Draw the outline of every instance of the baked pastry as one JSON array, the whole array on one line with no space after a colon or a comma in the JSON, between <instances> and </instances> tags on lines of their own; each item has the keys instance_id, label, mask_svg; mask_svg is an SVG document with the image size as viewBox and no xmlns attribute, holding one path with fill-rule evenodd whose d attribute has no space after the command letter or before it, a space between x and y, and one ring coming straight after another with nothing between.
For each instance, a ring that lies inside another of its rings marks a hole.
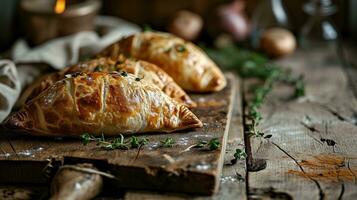
<instances>
[{"instance_id":1,"label":"baked pastry","mask_svg":"<svg viewBox=\"0 0 357 200\"><path fill-rule=\"evenodd\" d=\"M111 45L98 54L97 57L106 56L111 56L115 57L119 54L124 54L125 56L147 61L155 64L160 67L174 79L184 90L194 92L212 92L222 90L226 85L226 79L220 70L212 60L198 47L192 43L183 40L170 34L155 32L144 32L138 34L132 35L117 42Z\"/></svg>"},{"instance_id":2,"label":"baked pastry","mask_svg":"<svg viewBox=\"0 0 357 200\"><path fill-rule=\"evenodd\" d=\"M102 72L125 71L129 73L134 74L138 79L145 78L149 82L153 83L169 96L174 99L180 103L182 103L191 108L196 105L181 87L178 86L170 76L161 69L155 65L144 61L137 61L133 59L128 59L121 55L112 58L104 57L87 61L68 67L63 70L59 72L46 75L30 86L26 89L22 96L20 101L25 103L37 96L56 82L64 78L66 74L70 74L78 72Z\"/></svg>"},{"instance_id":3,"label":"baked pastry","mask_svg":"<svg viewBox=\"0 0 357 200\"><path fill-rule=\"evenodd\" d=\"M148 132L170 132L190 128L202 127L202 122L185 106L178 103L164 93L157 87L144 79L140 80L135 76L124 72L108 73L103 72L83 73L76 73L67 78L57 82L38 96L30 101L19 111L10 116L5 122L5 126L12 129L21 130L36 135L46 135L73 136L82 134L87 132L91 134L99 136L102 134L110 136L121 134L130 134Z\"/></svg>"}]
</instances>

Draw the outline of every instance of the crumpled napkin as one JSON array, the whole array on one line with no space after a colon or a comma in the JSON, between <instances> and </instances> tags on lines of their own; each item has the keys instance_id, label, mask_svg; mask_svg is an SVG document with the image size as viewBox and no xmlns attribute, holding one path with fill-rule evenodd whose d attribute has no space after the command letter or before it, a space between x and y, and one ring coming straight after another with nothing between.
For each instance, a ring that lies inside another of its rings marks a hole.
<instances>
[{"instance_id":1,"label":"crumpled napkin","mask_svg":"<svg viewBox=\"0 0 357 200\"><path fill-rule=\"evenodd\" d=\"M107 46L123 37L140 31L140 28L136 25L130 23L120 19L106 16L98 16L95 21L95 27L105 27L110 30L103 36L101 38L96 32L90 31L86 31L64 37L51 40L43 44L31 49L23 39L16 42L13 49L13 60L17 63L35 63L44 62L59 70L69 65L76 64L80 58L94 55Z\"/></svg>"},{"instance_id":2,"label":"crumpled napkin","mask_svg":"<svg viewBox=\"0 0 357 200\"><path fill-rule=\"evenodd\" d=\"M81 32L72 35L51 40L34 48L29 47L25 40L21 39L16 42L13 47L12 61L8 60L0 60L0 123L7 117L17 100L21 92L20 91L42 74L36 63L45 63L58 70L70 65L77 63L82 57L90 57L112 43L113 43L123 37L140 31L140 28L136 25L117 18L105 16L98 16L95 20L95 26L98 27L104 28L108 31L103 36L99 36L96 32L92 31Z\"/></svg>"},{"instance_id":3,"label":"crumpled napkin","mask_svg":"<svg viewBox=\"0 0 357 200\"><path fill-rule=\"evenodd\" d=\"M0 60L0 121L2 121L10 112L17 99L19 96L21 88L19 79L18 78L18 74L15 66L13 62L9 60Z\"/></svg>"}]
</instances>

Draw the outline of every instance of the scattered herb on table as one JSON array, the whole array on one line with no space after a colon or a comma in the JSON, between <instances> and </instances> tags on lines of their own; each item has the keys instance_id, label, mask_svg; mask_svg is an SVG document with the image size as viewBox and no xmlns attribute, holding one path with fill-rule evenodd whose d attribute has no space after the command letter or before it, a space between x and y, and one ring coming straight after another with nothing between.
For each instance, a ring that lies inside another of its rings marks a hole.
<instances>
[{"instance_id":1,"label":"scattered herb on table","mask_svg":"<svg viewBox=\"0 0 357 200\"><path fill-rule=\"evenodd\" d=\"M82 141L83 145L87 145L89 142L94 141L95 141L96 138L92 136L87 133L84 133L86 134L82 134L80 137L82 138Z\"/></svg>"},{"instance_id":2,"label":"scattered herb on table","mask_svg":"<svg viewBox=\"0 0 357 200\"><path fill-rule=\"evenodd\" d=\"M208 143L210 151L211 150L215 150L219 148L220 147L220 143L217 138L213 138L215 139L211 139Z\"/></svg>"},{"instance_id":3,"label":"scattered herb on table","mask_svg":"<svg viewBox=\"0 0 357 200\"><path fill-rule=\"evenodd\" d=\"M202 140L198 142L198 143L193 146L193 147L198 148L203 148L207 147L210 150L215 150L219 148L220 147L220 143L218 139L216 138L214 138L209 141Z\"/></svg>"},{"instance_id":4,"label":"scattered herb on table","mask_svg":"<svg viewBox=\"0 0 357 200\"><path fill-rule=\"evenodd\" d=\"M200 141L196 144L192 147L198 148L202 148L204 147L209 143L207 141L203 140Z\"/></svg>"},{"instance_id":5,"label":"scattered herb on table","mask_svg":"<svg viewBox=\"0 0 357 200\"><path fill-rule=\"evenodd\" d=\"M164 147L172 147L175 143L174 139L170 137L169 137L165 138L166 139L159 141L161 142L161 146Z\"/></svg>"},{"instance_id":6,"label":"scattered herb on table","mask_svg":"<svg viewBox=\"0 0 357 200\"><path fill-rule=\"evenodd\" d=\"M234 155L233 154L234 158L234 159L231 160L231 164L236 164L238 160L242 160L247 158L247 154L244 149L236 149Z\"/></svg>"},{"instance_id":7,"label":"scattered herb on table","mask_svg":"<svg viewBox=\"0 0 357 200\"><path fill-rule=\"evenodd\" d=\"M146 138L138 138L134 136L133 136L129 139L125 139L124 135L120 135L120 137L112 139L113 140L106 140L102 134L102 137L98 137L98 138L87 133L80 135L83 141L83 144L86 145L90 142L96 142L99 147L109 150L117 149L121 149L126 150L132 148L138 148L148 143L148 139Z\"/></svg>"},{"instance_id":8,"label":"scattered herb on table","mask_svg":"<svg viewBox=\"0 0 357 200\"><path fill-rule=\"evenodd\" d=\"M129 145L125 142L124 137L124 136L120 134L120 137L116 138L111 141L101 141L96 144L100 146L101 147L109 150L118 149L129 149Z\"/></svg>"},{"instance_id":9,"label":"scattered herb on table","mask_svg":"<svg viewBox=\"0 0 357 200\"><path fill-rule=\"evenodd\" d=\"M265 134L264 138L267 139L271 138L273 136L270 134L266 135Z\"/></svg>"},{"instance_id":10,"label":"scattered herb on table","mask_svg":"<svg viewBox=\"0 0 357 200\"><path fill-rule=\"evenodd\" d=\"M132 149L133 148L138 148L148 143L148 139L146 138L142 138L138 139L137 137L133 136L131 138L130 144Z\"/></svg>"},{"instance_id":11,"label":"scattered herb on table","mask_svg":"<svg viewBox=\"0 0 357 200\"><path fill-rule=\"evenodd\" d=\"M244 149L236 149L236 152L234 154L234 158L238 160L246 159L247 155Z\"/></svg>"},{"instance_id":12,"label":"scattered herb on table","mask_svg":"<svg viewBox=\"0 0 357 200\"><path fill-rule=\"evenodd\" d=\"M322 142L327 142L325 143L329 146L334 146L336 143L334 140L322 138L319 140Z\"/></svg>"}]
</instances>

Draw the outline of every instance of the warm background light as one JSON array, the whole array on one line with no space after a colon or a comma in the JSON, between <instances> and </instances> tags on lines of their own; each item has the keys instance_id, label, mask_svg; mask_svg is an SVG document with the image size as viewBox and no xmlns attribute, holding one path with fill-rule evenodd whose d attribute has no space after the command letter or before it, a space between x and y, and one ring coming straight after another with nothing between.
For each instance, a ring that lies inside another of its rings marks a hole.
<instances>
[{"instance_id":1,"label":"warm background light","mask_svg":"<svg viewBox=\"0 0 357 200\"><path fill-rule=\"evenodd\" d=\"M57 0L55 6L54 11L55 9L55 13L59 14L64 12L66 5L66 4L65 0Z\"/></svg>"}]
</instances>

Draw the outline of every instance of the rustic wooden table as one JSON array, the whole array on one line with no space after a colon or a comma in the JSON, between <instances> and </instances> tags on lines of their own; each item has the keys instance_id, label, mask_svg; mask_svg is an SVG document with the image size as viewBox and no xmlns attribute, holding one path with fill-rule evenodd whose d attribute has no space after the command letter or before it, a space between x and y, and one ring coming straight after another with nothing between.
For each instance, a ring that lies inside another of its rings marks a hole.
<instances>
[{"instance_id":1,"label":"rustic wooden table","mask_svg":"<svg viewBox=\"0 0 357 200\"><path fill-rule=\"evenodd\" d=\"M162 194L139 191L128 191L122 192L115 197L98 197L98 199L114 199L121 198L130 200L141 199L249 199L357 199L357 193L357 131L357 52L346 43L342 48L300 49L291 56L277 61L281 65L291 68L294 74L303 74L305 78L306 96L298 99L292 99L293 89L284 85L277 85L268 96L261 110L263 114L263 120L260 127L266 135L273 135L269 138L248 137L243 134L246 130L245 105L254 81L250 79L238 81L238 88L237 97L229 131L224 167L219 192L211 197L196 197L172 194ZM231 161L236 148L246 148L248 155L247 160L240 160L232 166ZM9 197L14 192L4 185L1 190L3 194L7 192ZM14 194L26 194L27 189L22 190L18 187ZM37 192L42 191L40 187Z\"/></svg>"}]
</instances>

